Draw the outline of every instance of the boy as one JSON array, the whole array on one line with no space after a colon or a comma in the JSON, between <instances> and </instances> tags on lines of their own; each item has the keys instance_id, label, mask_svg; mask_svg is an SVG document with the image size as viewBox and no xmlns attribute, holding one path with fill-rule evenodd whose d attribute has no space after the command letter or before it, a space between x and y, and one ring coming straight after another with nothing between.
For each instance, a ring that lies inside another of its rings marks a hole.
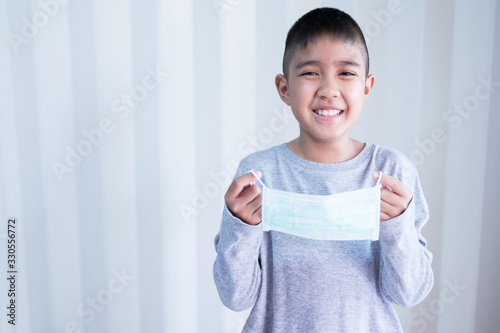
<instances>
[{"instance_id":1,"label":"boy","mask_svg":"<svg viewBox=\"0 0 500 333\"><path fill-rule=\"evenodd\" d=\"M416 169L403 154L377 145L359 142L350 138L349 131L361 114L364 102L369 96L374 84L374 76L369 74L369 59L366 44L360 28L348 14L333 8L319 8L307 13L294 24L287 35L282 74L276 75L276 87L281 98L291 109L300 126L300 135L295 140L246 157L240 164L236 177L225 195L225 206L219 234L215 238L217 257L214 266L214 277L222 303L236 312L254 306L242 332L403 332L392 303L405 307L413 306L425 298L433 286L432 257L421 234L421 229L428 219L428 208L421 189ZM272 230L263 232L262 221L262 194L259 186L254 184L258 175L268 188L304 194L328 195L372 187L379 176L378 170L383 172L380 205L380 223L379 240L324 240L310 239Z\"/></svg>"}]
</instances>

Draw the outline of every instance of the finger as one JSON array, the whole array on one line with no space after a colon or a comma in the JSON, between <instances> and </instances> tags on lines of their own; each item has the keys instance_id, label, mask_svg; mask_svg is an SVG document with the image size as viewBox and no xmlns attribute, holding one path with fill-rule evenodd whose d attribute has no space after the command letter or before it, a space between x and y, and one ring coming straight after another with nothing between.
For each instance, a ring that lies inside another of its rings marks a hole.
<instances>
[{"instance_id":1,"label":"finger","mask_svg":"<svg viewBox=\"0 0 500 333\"><path fill-rule=\"evenodd\" d=\"M262 202L262 194L258 194L253 200L247 203L242 207L241 211L237 216L243 221L247 223L255 225L256 224L260 223L261 219L261 213L259 212L261 208Z\"/></svg>"},{"instance_id":2,"label":"finger","mask_svg":"<svg viewBox=\"0 0 500 333\"><path fill-rule=\"evenodd\" d=\"M262 206L262 193L259 193L247 204L248 210L249 210L253 213L257 210Z\"/></svg>"},{"instance_id":3,"label":"finger","mask_svg":"<svg viewBox=\"0 0 500 333\"><path fill-rule=\"evenodd\" d=\"M261 192L260 187L256 185L249 185L239 193L237 197L233 198L226 198L226 203L230 211L236 216L241 217L246 213L247 209L247 205L255 199Z\"/></svg>"},{"instance_id":4,"label":"finger","mask_svg":"<svg viewBox=\"0 0 500 333\"><path fill-rule=\"evenodd\" d=\"M408 206L411 199L401 197L388 190L384 189L383 188L383 192L381 194L381 200L391 206L394 207L394 210L397 211L397 215L398 215L407 209Z\"/></svg>"},{"instance_id":5,"label":"finger","mask_svg":"<svg viewBox=\"0 0 500 333\"><path fill-rule=\"evenodd\" d=\"M391 219L391 217L385 213L381 212L380 216L380 220L382 221L386 221L390 219Z\"/></svg>"},{"instance_id":6,"label":"finger","mask_svg":"<svg viewBox=\"0 0 500 333\"><path fill-rule=\"evenodd\" d=\"M403 205L403 198L402 198L397 194L387 189L383 188L381 191L381 200L389 204L389 205L397 207Z\"/></svg>"},{"instance_id":7,"label":"finger","mask_svg":"<svg viewBox=\"0 0 500 333\"><path fill-rule=\"evenodd\" d=\"M397 215L401 214L408 207L410 202L411 202L412 197L410 192L408 191L409 196L404 197L390 190L384 188L384 189L381 190L381 200L388 203L389 204L397 209L398 213Z\"/></svg>"},{"instance_id":8,"label":"finger","mask_svg":"<svg viewBox=\"0 0 500 333\"><path fill-rule=\"evenodd\" d=\"M235 178L229 187L226 193L226 201L233 199L231 198L236 198L247 186L256 181L256 177L251 173L248 173L236 178ZM255 171L255 173L260 177L258 178L262 177L262 173L259 171Z\"/></svg>"},{"instance_id":9,"label":"finger","mask_svg":"<svg viewBox=\"0 0 500 333\"><path fill-rule=\"evenodd\" d=\"M372 176L375 181L376 179L379 184L380 182L380 187L383 188L385 188L391 191L392 193L392 189L388 186L383 184L382 179L382 172L374 172L372 175ZM386 177L388 177L387 174Z\"/></svg>"},{"instance_id":10,"label":"finger","mask_svg":"<svg viewBox=\"0 0 500 333\"><path fill-rule=\"evenodd\" d=\"M411 196L410 192L401 181L394 177L384 174L382 176L381 183L385 186L389 186L392 190L392 191L401 196L406 197ZM379 178L379 172L374 172L372 176L373 176L374 180Z\"/></svg>"},{"instance_id":11,"label":"finger","mask_svg":"<svg viewBox=\"0 0 500 333\"><path fill-rule=\"evenodd\" d=\"M249 218L254 222L259 223L262 219L262 194L259 194L253 201L248 204L248 208L252 213L251 217Z\"/></svg>"},{"instance_id":12,"label":"finger","mask_svg":"<svg viewBox=\"0 0 500 333\"><path fill-rule=\"evenodd\" d=\"M381 213L383 213L390 217L390 218L398 216L401 212L402 210L398 208L387 203L388 202L381 201Z\"/></svg>"},{"instance_id":13,"label":"finger","mask_svg":"<svg viewBox=\"0 0 500 333\"><path fill-rule=\"evenodd\" d=\"M260 187L258 185L252 184L254 185L249 185L244 189L243 189L237 197L237 199L248 204L251 202L262 192Z\"/></svg>"},{"instance_id":14,"label":"finger","mask_svg":"<svg viewBox=\"0 0 500 333\"><path fill-rule=\"evenodd\" d=\"M251 218L253 223L257 224L261 222L262 220L262 206L260 206L253 214Z\"/></svg>"}]
</instances>

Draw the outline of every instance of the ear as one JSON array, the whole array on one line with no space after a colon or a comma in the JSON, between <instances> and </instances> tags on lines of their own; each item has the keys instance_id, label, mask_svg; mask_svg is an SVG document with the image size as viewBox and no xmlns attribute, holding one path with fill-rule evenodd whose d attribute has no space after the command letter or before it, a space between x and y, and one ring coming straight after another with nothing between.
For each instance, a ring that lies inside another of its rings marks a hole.
<instances>
[{"instance_id":1,"label":"ear","mask_svg":"<svg viewBox=\"0 0 500 333\"><path fill-rule=\"evenodd\" d=\"M364 100L366 101L368 98L372 90L374 85L375 79L374 75L370 75L366 78L365 85L365 96Z\"/></svg>"},{"instance_id":2,"label":"ear","mask_svg":"<svg viewBox=\"0 0 500 333\"><path fill-rule=\"evenodd\" d=\"M286 77L282 74L278 74L275 78L275 83L280 97L289 107L290 105L290 99L289 94L288 85Z\"/></svg>"}]
</instances>

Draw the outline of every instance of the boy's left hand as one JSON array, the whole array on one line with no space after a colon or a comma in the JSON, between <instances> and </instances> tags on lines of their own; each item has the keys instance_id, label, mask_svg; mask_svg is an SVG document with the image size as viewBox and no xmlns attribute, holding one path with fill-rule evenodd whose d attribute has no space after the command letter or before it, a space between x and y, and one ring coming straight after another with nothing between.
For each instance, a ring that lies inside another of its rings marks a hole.
<instances>
[{"instance_id":1,"label":"boy's left hand","mask_svg":"<svg viewBox=\"0 0 500 333\"><path fill-rule=\"evenodd\" d=\"M398 216L404 212L408 206L412 198L412 193L397 179L383 173L381 183L384 186L381 190L381 209L380 218L382 222ZM373 178L377 181L379 177L379 172L373 172Z\"/></svg>"}]
</instances>

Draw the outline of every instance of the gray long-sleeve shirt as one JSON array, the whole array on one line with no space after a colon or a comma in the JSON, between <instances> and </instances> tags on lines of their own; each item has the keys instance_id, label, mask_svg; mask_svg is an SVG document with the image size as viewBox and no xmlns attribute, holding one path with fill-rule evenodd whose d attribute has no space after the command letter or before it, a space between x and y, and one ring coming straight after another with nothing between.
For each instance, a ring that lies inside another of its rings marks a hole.
<instances>
[{"instance_id":1,"label":"gray long-sleeve shirt","mask_svg":"<svg viewBox=\"0 0 500 333\"><path fill-rule=\"evenodd\" d=\"M421 229L428 219L428 208L421 188L416 169L404 155L396 151L368 143L355 158L344 162L324 164L308 161L300 158L290 151L285 143L261 152L254 153L241 161L235 178L252 170L262 170L262 181L270 188L306 194L327 195L371 187L374 183L372 172L379 171L397 178L412 192L413 197L407 209L399 216L387 221L381 221L379 241L362 240L352 241L331 241L313 240L275 231L263 232L262 225L250 225L233 216L225 205L220 230L214 241L217 255L214 267L214 278L222 303L233 311L240 311L254 306L242 332L309 332L403 332L392 303L405 307L413 306L425 298L433 286L432 255L426 247L426 241L421 234Z\"/></svg>"}]
</instances>

